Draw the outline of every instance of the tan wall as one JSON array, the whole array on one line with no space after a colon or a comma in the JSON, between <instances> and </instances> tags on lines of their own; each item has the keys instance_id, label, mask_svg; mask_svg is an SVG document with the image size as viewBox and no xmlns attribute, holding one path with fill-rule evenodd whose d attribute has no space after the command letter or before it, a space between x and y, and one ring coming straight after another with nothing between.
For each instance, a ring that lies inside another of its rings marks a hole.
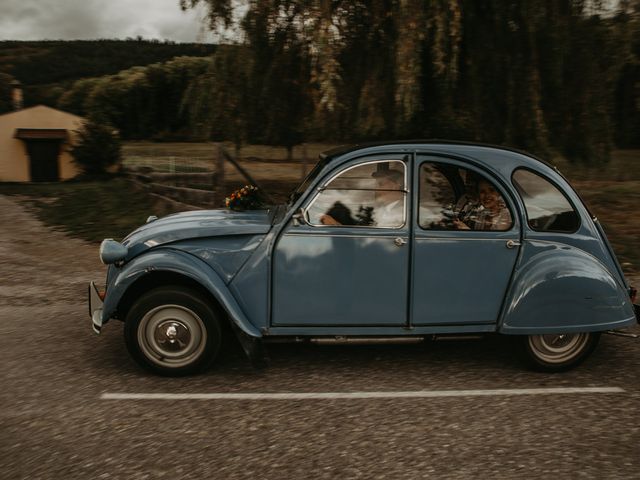
<instances>
[{"instance_id":1,"label":"tan wall","mask_svg":"<svg viewBox=\"0 0 640 480\"><path fill-rule=\"evenodd\" d=\"M68 141L62 145L59 160L59 175L61 180L72 178L78 174L79 170L73 162L69 150L75 139L74 131L79 129L84 120L80 117L44 106L37 106L0 116L0 181L30 182L29 161L25 142L14 137L17 128L36 129L66 129L69 136Z\"/></svg>"}]
</instances>

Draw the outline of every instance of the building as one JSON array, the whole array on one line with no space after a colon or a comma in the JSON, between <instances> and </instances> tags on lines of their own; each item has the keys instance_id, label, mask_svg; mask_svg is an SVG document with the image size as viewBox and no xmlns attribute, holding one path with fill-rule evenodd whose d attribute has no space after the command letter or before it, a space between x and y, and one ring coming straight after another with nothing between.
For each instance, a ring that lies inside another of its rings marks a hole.
<instances>
[{"instance_id":1,"label":"building","mask_svg":"<svg viewBox=\"0 0 640 480\"><path fill-rule=\"evenodd\" d=\"M82 117L41 105L0 115L0 181L11 182L44 182L64 180L75 177L81 171L73 162L69 150L75 139L75 133L85 121Z\"/></svg>"}]
</instances>

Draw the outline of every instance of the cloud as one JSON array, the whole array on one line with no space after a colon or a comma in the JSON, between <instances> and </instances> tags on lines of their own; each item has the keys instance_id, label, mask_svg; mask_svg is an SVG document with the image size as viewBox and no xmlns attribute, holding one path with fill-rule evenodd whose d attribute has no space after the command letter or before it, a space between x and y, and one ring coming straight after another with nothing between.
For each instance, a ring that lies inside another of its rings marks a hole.
<instances>
[{"instance_id":1,"label":"cloud","mask_svg":"<svg viewBox=\"0 0 640 480\"><path fill-rule=\"evenodd\" d=\"M121 38L141 36L145 38L167 39L184 42L203 41L211 41L212 35L206 29L202 21L203 10L180 11L178 0L111 0L107 2L96 0L73 1L69 0L2 0L0 8L0 39L7 40L72 39Z\"/></svg>"}]
</instances>

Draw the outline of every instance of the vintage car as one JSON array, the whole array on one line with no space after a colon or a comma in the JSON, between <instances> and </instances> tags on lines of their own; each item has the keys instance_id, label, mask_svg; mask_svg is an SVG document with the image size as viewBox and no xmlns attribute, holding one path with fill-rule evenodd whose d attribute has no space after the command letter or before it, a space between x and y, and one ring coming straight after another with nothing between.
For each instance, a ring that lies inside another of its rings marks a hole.
<instances>
[{"instance_id":1,"label":"vintage car","mask_svg":"<svg viewBox=\"0 0 640 480\"><path fill-rule=\"evenodd\" d=\"M227 335L235 335L251 360L260 363L265 357L264 343L271 339L436 337L440 335L497 333L511 336L534 367L549 371L567 370L581 362L595 349L601 333L636 324L635 289L629 286L601 226L557 169L532 155L505 148L464 143L422 141L389 143L340 148L326 152L286 204L262 210L242 211L220 210L192 211L149 220L120 243L110 239L102 241L99 258L108 265L106 289L99 291L92 281L89 290L90 314L97 334L111 318L123 321L126 345L136 362L157 374L178 376L201 371L213 363Z\"/></svg>"}]
</instances>

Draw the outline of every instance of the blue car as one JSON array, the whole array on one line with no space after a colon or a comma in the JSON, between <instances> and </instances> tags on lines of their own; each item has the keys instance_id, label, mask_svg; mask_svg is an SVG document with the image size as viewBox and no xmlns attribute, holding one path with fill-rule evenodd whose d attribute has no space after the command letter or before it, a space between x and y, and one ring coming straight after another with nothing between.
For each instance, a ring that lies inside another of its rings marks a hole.
<instances>
[{"instance_id":1,"label":"blue car","mask_svg":"<svg viewBox=\"0 0 640 480\"><path fill-rule=\"evenodd\" d=\"M101 245L100 258L108 267L105 291L99 291L92 281L89 290L90 313L96 334L112 319L123 320L125 341L131 356L142 366L161 375L180 376L201 371L212 365L223 343L235 334L249 358L258 363L265 358L265 344L271 339L382 337L393 339L458 334L501 334L511 336L533 367L548 371L566 370L580 363L595 349L601 332L632 326L639 320L634 289L628 284L601 226L557 169L532 155L505 148L464 143L423 141L389 143L341 148L326 152L286 204L263 210L239 211L224 210L192 211L149 220L120 243L107 238Z\"/></svg>"}]
</instances>

